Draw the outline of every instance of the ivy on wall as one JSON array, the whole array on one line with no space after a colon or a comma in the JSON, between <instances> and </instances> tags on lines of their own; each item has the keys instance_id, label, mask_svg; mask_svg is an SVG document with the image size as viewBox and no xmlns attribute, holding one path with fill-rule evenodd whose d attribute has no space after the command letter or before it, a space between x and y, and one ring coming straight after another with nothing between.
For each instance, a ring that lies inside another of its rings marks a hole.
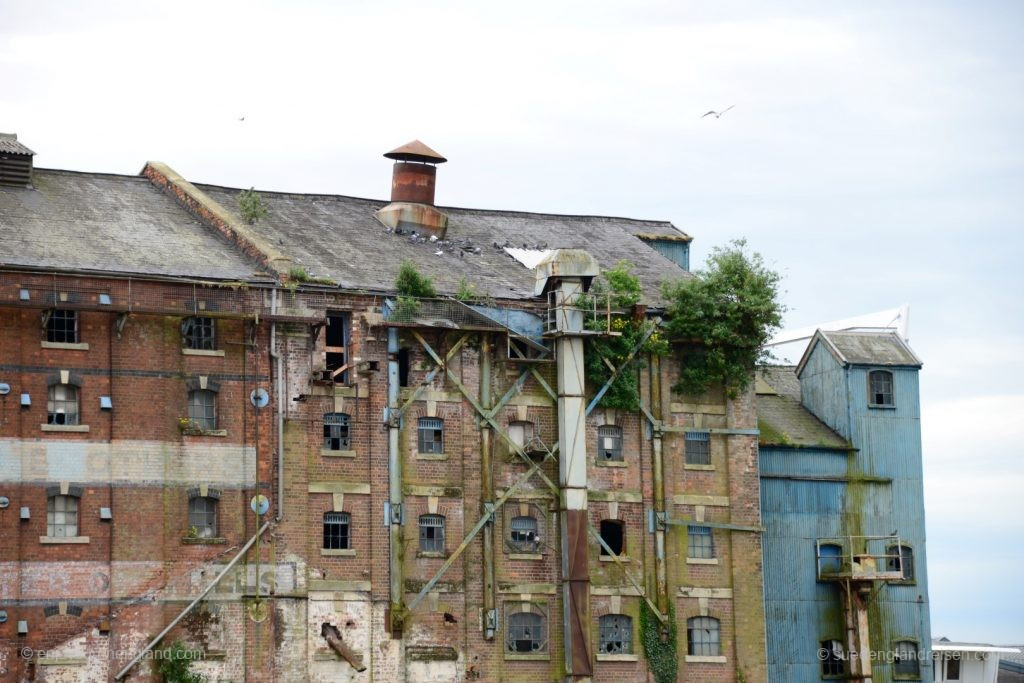
<instances>
[{"instance_id":1,"label":"ivy on wall","mask_svg":"<svg viewBox=\"0 0 1024 683\"><path fill-rule=\"evenodd\" d=\"M675 606L670 601L667 627L663 627L661 623L646 601L642 601L640 617L641 637L644 654L650 671L653 675L656 683L672 683L677 680L678 668L678 656L677 649L678 629L675 616ZM662 639L662 633L663 629L667 630L666 638Z\"/></svg>"}]
</instances>

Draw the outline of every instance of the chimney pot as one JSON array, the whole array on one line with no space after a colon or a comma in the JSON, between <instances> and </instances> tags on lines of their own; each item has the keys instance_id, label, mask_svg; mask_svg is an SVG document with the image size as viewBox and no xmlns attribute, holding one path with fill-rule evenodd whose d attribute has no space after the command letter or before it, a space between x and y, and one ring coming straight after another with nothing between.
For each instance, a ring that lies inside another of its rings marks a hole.
<instances>
[{"instance_id":1,"label":"chimney pot","mask_svg":"<svg viewBox=\"0 0 1024 683\"><path fill-rule=\"evenodd\" d=\"M447 159L418 140L414 140L383 155L387 158L394 159L391 199L392 202L407 202L433 205L435 200L436 165L447 161Z\"/></svg>"}]
</instances>

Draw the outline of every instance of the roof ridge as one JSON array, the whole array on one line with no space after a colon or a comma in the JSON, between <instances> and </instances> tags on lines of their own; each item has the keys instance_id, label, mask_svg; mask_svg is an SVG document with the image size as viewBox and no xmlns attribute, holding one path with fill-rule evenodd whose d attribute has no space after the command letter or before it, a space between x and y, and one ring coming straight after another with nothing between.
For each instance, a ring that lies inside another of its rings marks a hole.
<instances>
[{"instance_id":1,"label":"roof ridge","mask_svg":"<svg viewBox=\"0 0 1024 683\"><path fill-rule=\"evenodd\" d=\"M148 180L143 176L135 174L127 174L89 171L84 171L69 169L63 169L39 167L33 167L33 173L39 172L82 176L115 178L137 180L149 183Z\"/></svg>"}]
</instances>

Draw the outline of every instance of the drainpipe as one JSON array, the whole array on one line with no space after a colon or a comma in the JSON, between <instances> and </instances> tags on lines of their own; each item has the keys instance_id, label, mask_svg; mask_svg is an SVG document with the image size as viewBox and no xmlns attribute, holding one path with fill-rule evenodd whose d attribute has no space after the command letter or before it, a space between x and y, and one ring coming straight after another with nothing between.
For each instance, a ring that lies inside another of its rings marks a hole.
<instances>
[{"instance_id":1,"label":"drainpipe","mask_svg":"<svg viewBox=\"0 0 1024 683\"><path fill-rule=\"evenodd\" d=\"M402 465L399 447L400 424L399 407L399 368L398 364L399 342L399 329L392 327L388 329L388 404L386 414L389 441L388 446L389 497L390 593L389 624L393 637L401 635L403 617L402 530L403 517L402 500Z\"/></svg>"},{"instance_id":2,"label":"drainpipe","mask_svg":"<svg viewBox=\"0 0 1024 683\"><path fill-rule=\"evenodd\" d=\"M663 614L668 614L668 585L666 561L666 541L665 526L661 521L667 518L666 511L663 454L663 439L662 422L663 418L660 356L651 353L650 360L650 398L652 414L657 422L652 426L653 490L655 518L656 518L655 531L656 585L656 600L659 611ZM667 638L667 627L663 626L661 630L661 636L663 640Z\"/></svg>"},{"instance_id":3,"label":"drainpipe","mask_svg":"<svg viewBox=\"0 0 1024 683\"><path fill-rule=\"evenodd\" d=\"M277 480L276 521L280 522L284 516L284 447L283 441L284 415L284 395L283 360L276 348L276 322L272 322L269 347L271 358L274 364L276 405L277 433ZM272 288L271 315L277 314L278 290ZM255 419L259 419L258 412Z\"/></svg>"},{"instance_id":4,"label":"drainpipe","mask_svg":"<svg viewBox=\"0 0 1024 683\"><path fill-rule=\"evenodd\" d=\"M491 520L483 527L483 562L484 566L483 589L484 637L488 640L494 640L497 623L494 589L495 585L494 512L494 486L492 466L493 442L491 425L487 422L482 422L480 438L481 468L481 494L482 514L491 514ZM486 412L492 409L491 381L491 355L492 351L491 336L486 333L482 334L480 354L480 403Z\"/></svg>"}]
</instances>

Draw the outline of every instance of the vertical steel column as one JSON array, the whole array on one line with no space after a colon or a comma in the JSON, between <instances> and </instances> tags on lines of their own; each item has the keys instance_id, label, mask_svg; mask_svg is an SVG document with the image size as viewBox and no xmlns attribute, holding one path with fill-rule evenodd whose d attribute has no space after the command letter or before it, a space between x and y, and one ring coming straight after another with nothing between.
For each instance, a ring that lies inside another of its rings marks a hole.
<instances>
[{"instance_id":1,"label":"vertical steel column","mask_svg":"<svg viewBox=\"0 0 1024 683\"><path fill-rule=\"evenodd\" d=\"M403 570L402 525L403 521L402 498L402 461L399 446L400 426L399 401L399 368L398 364L399 342L399 330L393 327L388 329L388 400L386 420L388 432L389 516L389 585L390 595L389 626L393 636L400 634L402 626L403 609Z\"/></svg>"},{"instance_id":2,"label":"vertical steel column","mask_svg":"<svg viewBox=\"0 0 1024 683\"><path fill-rule=\"evenodd\" d=\"M662 520L667 519L663 456L663 417L660 357L655 354L650 354L650 401L652 414L656 421L652 426L653 490L654 508L656 520L655 529L656 593L656 601L659 611L663 614L668 614L668 591L666 557L666 538L665 525ZM663 628L662 635L667 637L667 629Z\"/></svg>"},{"instance_id":3,"label":"vertical steel column","mask_svg":"<svg viewBox=\"0 0 1024 683\"><path fill-rule=\"evenodd\" d=\"M566 672L575 679L592 676L589 595L590 590L587 497L588 489L585 428L584 346L580 333L583 328L583 312L575 306L583 290L583 280L578 277L564 277L558 279L554 302L557 328L558 427L560 459L559 483L560 488L563 601L563 617Z\"/></svg>"},{"instance_id":4,"label":"vertical steel column","mask_svg":"<svg viewBox=\"0 0 1024 683\"><path fill-rule=\"evenodd\" d=\"M484 637L489 640L494 639L497 623L497 616L495 606L495 585L494 510L494 486L492 461L493 449L493 432L489 422L479 419L480 426L481 482L481 513L491 515L491 520L483 527L483 562L484 566L483 585L483 627ZM480 406L487 411L492 409L491 379L491 356L492 352L491 335L484 332L481 336L480 357Z\"/></svg>"}]
</instances>

